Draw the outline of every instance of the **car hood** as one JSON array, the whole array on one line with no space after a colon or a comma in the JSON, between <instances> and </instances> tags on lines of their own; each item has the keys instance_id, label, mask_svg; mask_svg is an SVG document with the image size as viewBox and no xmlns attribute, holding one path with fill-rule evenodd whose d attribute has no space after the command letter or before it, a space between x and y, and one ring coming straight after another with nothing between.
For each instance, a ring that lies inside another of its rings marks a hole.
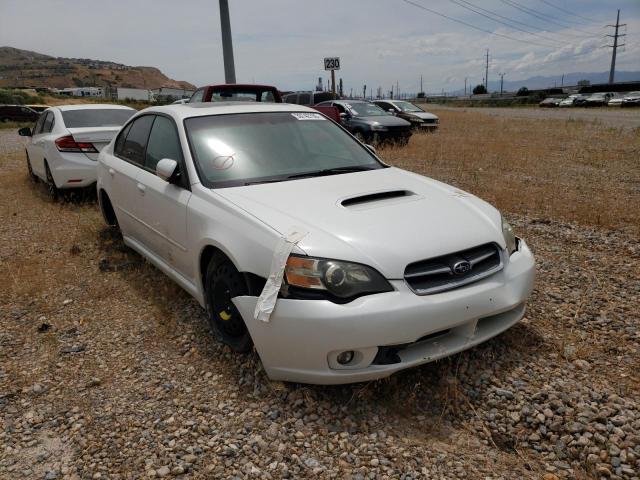
<instances>
[{"instance_id":1,"label":"car hood","mask_svg":"<svg viewBox=\"0 0 640 480\"><path fill-rule=\"evenodd\" d=\"M390 127L397 126L408 126L411 124L409 122L403 119L396 117L392 115L382 115L378 116L357 116L353 117L355 120L370 124L378 123L384 126Z\"/></svg>"},{"instance_id":2,"label":"car hood","mask_svg":"<svg viewBox=\"0 0 640 480\"><path fill-rule=\"evenodd\" d=\"M214 191L283 235L295 227L309 232L298 244L300 252L313 256L351 261L371 265L389 279L402 279L406 265L416 261L450 253L491 242L505 247L499 212L487 203L470 194L431 179L391 167L377 170L221 189ZM392 196L388 192L405 192L399 196Z\"/></svg>"},{"instance_id":3,"label":"car hood","mask_svg":"<svg viewBox=\"0 0 640 480\"><path fill-rule=\"evenodd\" d=\"M428 112L404 112L408 115L417 117L423 120L429 120L438 119L438 116Z\"/></svg>"}]
</instances>

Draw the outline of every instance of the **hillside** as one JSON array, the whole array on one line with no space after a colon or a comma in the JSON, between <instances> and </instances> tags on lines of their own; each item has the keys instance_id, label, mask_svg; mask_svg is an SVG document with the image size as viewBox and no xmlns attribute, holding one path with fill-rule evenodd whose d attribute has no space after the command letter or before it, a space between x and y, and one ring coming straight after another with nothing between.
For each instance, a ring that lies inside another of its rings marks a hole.
<instances>
[{"instance_id":1,"label":"hillside","mask_svg":"<svg viewBox=\"0 0 640 480\"><path fill-rule=\"evenodd\" d=\"M51 87L58 88L88 86L143 88L150 89L161 87L169 87L195 89L193 85L185 81L177 81L165 76L158 68L143 66L129 66L113 62L89 59L54 57L45 55L35 52L8 47L0 47L0 87L15 86Z\"/></svg>"}]
</instances>

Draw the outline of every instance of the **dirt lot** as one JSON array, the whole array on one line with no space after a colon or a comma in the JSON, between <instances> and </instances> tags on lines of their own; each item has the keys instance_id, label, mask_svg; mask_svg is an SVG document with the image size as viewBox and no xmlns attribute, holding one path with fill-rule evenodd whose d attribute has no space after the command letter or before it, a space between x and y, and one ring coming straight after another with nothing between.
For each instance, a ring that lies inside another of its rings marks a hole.
<instances>
[{"instance_id":1,"label":"dirt lot","mask_svg":"<svg viewBox=\"0 0 640 480\"><path fill-rule=\"evenodd\" d=\"M162 274L126 248L105 229L94 204L51 203L42 185L29 184L20 141L12 132L0 132L0 276L3 280L0 296L0 478L310 478L444 478L535 479L640 478L640 247L638 236L640 221L640 139L635 132L584 122L544 121L487 117L477 112L442 111L440 132L412 137L409 147L380 151L385 160L460 186L499 205L536 254L538 277L525 320L504 334L470 351L373 383L334 387L273 384L265 378L256 355L240 356L210 339L200 307Z\"/></svg>"},{"instance_id":2,"label":"dirt lot","mask_svg":"<svg viewBox=\"0 0 640 480\"><path fill-rule=\"evenodd\" d=\"M578 120L590 122L595 122L607 127L618 128L626 128L635 129L640 128L640 109L636 108L602 107L592 108L543 108L535 106L531 107L504 108L484 107L476 107L465 109L472 111L500 117L528 119L573 120ZM461 110L460 108L454 107L439 106L434 107L439 110Z\"/></svg>"}]
</instances>

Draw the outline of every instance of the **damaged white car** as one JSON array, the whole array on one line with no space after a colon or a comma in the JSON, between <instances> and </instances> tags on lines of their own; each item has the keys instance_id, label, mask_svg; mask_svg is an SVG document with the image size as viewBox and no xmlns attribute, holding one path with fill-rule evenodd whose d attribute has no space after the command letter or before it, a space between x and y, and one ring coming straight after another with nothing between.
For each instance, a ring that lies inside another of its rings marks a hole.
<instances>
[{"instance_id":1,"label":"damaged white car","mask_svg":"<svg viewBox=\"0 0 640 480\"><path fill-rule=\"evenodd\" d=\"M478 198L447 185L382 163L371 148L364 146L339 125L308 107L285 104L227 103L156 106L137 113L100 154L98 165L98 200L107 223L120 229L125 243L146 257L204 305L214 335L237 351L249 351L254 345L270 379L334 385L375 379L467 349L503 332L521 319L534 281L534 258L524 241L518 238L496 209Z\"/></svg>"}]
</instances>

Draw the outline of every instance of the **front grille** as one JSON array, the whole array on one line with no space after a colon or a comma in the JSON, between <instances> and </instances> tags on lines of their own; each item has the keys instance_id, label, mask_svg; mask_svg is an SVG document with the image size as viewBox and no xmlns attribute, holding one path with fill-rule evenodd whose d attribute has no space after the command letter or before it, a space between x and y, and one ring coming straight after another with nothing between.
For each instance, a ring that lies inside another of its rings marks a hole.
<instances>
[{"instance_id":1,"label":"front grille","mask_svg":"<svg viewBox=\"0 0 640 480\"><path fill-rule=\"evenodd\" d=\"M438 120L436 119L423 119L423 122L426 124L433 124L437 123Z\"/></svg>"},{"instance_id":2,"label":"front grille","mask_svg":"<svg viewBox=\"0 0 640 480\"><path fill-rule=\"evenodd\" d=\"M503 265L500 248L495 244L491 243L454 253L413 263L406 267L404 275L405 280L412 290L419 295L427 295L453 289L482 279L502 269Z\"/></svg>"},{"instance_id":3,"label":"front grille","mask_svg":"<svg viewBox=\"0 0 640 480\"><path fill-rule=\"evenodd\" d=\"M411 127L409 126L389 126L387 128L389 132L398 133L404 133L409 132Z\"/></svg>"}]
</instances>

